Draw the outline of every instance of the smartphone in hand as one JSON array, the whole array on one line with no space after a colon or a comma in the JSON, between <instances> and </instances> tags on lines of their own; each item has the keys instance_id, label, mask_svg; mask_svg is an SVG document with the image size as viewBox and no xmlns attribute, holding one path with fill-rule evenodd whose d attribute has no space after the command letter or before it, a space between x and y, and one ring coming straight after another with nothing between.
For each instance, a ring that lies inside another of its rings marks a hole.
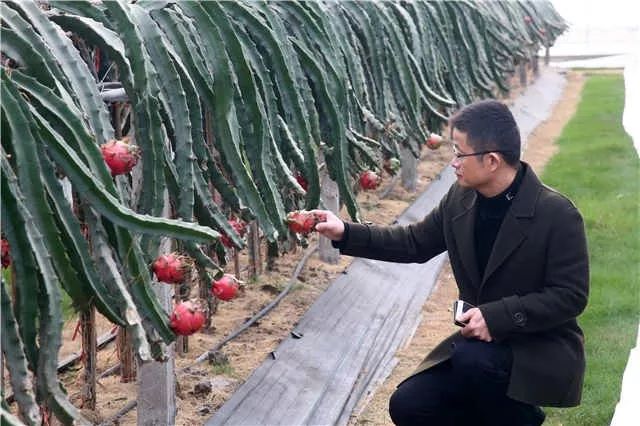
<instances>
[{"instance_id":1,"label":"smartphone in hand","mask_svg":"<svg viewBox=\"0 0 640 426\"><path fill-rule=\"evenodd\" d=\"M462 300L456 300L453 305L453 316L454 324L463 327L467 324L457 320L457 318L470 309L476 307Z\"/></svg>"}]
</instances>

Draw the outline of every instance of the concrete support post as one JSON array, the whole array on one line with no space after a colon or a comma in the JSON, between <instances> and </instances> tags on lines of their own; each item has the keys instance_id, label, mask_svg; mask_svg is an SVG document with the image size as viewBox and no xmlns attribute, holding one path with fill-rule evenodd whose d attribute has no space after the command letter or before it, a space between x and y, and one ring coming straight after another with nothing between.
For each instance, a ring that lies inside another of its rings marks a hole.
<instances>
[{"instance_id":1,"label":"concrete support post","mask_svg":"<svg viewBox=\"0 0 640 426\"><path fill-rule=\"evenodd\" d=\"M418 160L406 146L402 145L399 150L401 165L401 184L408 192L415 192L417 188L417 168Z\"/></svg>"},{"instance_id":2,"label":"concrete support post","mask_svg":"<svg viewBox=\"0 0 640 426\"><path fill-rule=\"evenodd\" d=\"M337 215L339 208L339 192L337 183L335 181L331 180L325 167L321 174L321 199L326 209L330 210ZM332 264L338 263L339 257L339 250L333 248L330 239L320 236L319 239L319 258L324 262Z\"/></svg>"},{"instance_id":3,"label":"concrete support post","mask_svg":"<svg viewBox=\"0 0 640 426\"><path fill-rule=\"evenodd\" d=\"M146 426L174 425L176 416L176 386L175 365L174 344L166 348L169 360L165 362L158 362L154 361L138 365L137 426ZM153 285L153 290L161 306L168 312L172 312L173 287L163 284ZM171 240L165 237L160 244L159 253L167 253L171 251ZM169 203L168 194L165 190L165 206L162 216L169 217Z\"/></svg>"}]
</instances>

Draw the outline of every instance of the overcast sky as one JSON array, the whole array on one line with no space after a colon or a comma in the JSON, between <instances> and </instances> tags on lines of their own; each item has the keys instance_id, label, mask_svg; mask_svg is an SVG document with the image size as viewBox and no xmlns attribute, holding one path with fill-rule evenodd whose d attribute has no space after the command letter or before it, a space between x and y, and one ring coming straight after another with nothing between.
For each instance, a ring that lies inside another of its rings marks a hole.
<instances>
[{"instance_id":1,"label":"overcast sky","mask_svg":"<svg viewBox=\"0 0 640 426\"><path fill-rule=\"evenodd\" d=\"M640 0L551 0L556 9L571 26L581 27L586 26L619 27L640 26Z\"/></svg>"}]
</instances>

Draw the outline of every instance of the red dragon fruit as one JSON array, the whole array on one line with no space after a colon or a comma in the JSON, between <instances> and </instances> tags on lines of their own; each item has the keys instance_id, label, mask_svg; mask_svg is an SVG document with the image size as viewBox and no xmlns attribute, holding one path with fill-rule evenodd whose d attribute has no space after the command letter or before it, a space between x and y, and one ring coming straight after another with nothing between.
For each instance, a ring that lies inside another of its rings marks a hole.
<instances>
[{"instance_id":1,"label":"red dragon fruit","mask_svg":"<svg viewBox=\"0 0 640 426\"><path fill-rule=\"evenodd\" d=\"M10 250L10 246L8 242L5 238L2 238L1 243L1 262L2 268L7 268L11 263Z\"/></svg>"},{"instance_id":2,"label":"red dragon fruit","mask_svg":"<svg viewBox=\"0 0 640 426\"><path fill-rule=\"evenodd\" d=\"M240 237L244 237L246 233L247 229L246 224L244 221L234 218L233 218L228 221L229 225L233 228ZM222 243L225 247L230 248L234 246L229 236L223 232L220 238Z\"/></svg>"},{"instance_id":3,"label":"red dragon fruit","mask_svg":"<svg viewBox=\"0 0 640 426\"><path fill-rule=\"evenodd\" d=\"M236 296L239 286L239 282L234 275L228 274L224 274L222 278L213 281L211 291L217 298L221 300L226 301L232 300Z\"/></svg>"},{"instance_id":4,"label":"red dragon fruit","mask_svg":"<svg viewBox=\"0 0 640 426\"><path fill-rule=\"evenodd\" d=\"M427 139L425 143L428 148L434 150L438 149L442 144L443 142L443 137L435 133L431 133Z\"/></svg>"},{"instance_id":5,"label":"red dragon fruit","mask_svg":"<svg viewBox=\"0 0 640 426\"><path fill-rule=\"evenodd\" d=\"M361 173L359 179L359 184L363 190L372 190L377 188L381 184L381 179L379 175L371 170L368 170Z\"/></svg>"},{"instance_id":6,"label":"red dragon fruit","mask_svg":"<svg viewBox=\"0 0 640 426\"><path fill-rule=\"evenodd\" d=\"M113 176L129 173L138 162L140 155L139 149L137 146L129 144L127 137L120 140L112 140L100 146L104 161L106 162Z\"/></svg>"},{"instance_id":7,"label":"red dragon fruit","mask_svg":"<svg viewBox=\"0 0 640 426\"><path fill-rule=\"evenodd\" d=\"M191 259L187 257L174 252L167 254L158 256L152 265L152 269L158 280L166 283L175 284L183 282L186 276L187 271L194 265Z\"/></svg>"},{"instance_id":8,"label":"red dragon fruit","mask_svg":"<svg viewBox=\"0 0 640 426\"><path fill-rule=\"evenodd\" d=\"M298 171L295 176L296 180L301 187L306 191L308 190L308 183L304 176L300 173Z\"/></svg>"},{"instance_id":9,"label":"red dragon fruit","mask_svg":"<svg viewBox=\"0 0 640 426\"><path fill-rule=\"evenodd\" d=\"M176 334L186 336L191 335L200 330L204 324L205 320L204 314L196 304L190 301L184 301L175 305L173 312L170 317L170 327Z\"/></svg>"},{"instance_id":10,"label":"red dragon fruit","mask_svg":"<svg viewBox=\"0 0 640 426\"><path fill-rule=\"evenodd\" d=\"M326 215L302 210L291 211L287 216L287 224L290 230L293 232L306 235L315 230L315 227L318 223L326 221Z\"/></svg>"}]
</instances>

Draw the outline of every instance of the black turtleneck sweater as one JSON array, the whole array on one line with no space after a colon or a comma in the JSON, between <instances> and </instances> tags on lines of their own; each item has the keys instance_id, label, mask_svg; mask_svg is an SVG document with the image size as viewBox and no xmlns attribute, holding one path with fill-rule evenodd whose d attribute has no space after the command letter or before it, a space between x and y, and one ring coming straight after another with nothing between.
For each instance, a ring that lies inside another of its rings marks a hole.
<instances>
[{"instance_id":1,"label":"black turtleneck sweater","mask_svg":"<svg viewBox=\"0 0 640 426\"><path fill-rule=\"evenodd\" d=\"M521 163L518 167L517 173L511 185L503 192L493 197L488 198L477 192L477 205L475 221L475 230L474 234L477 265L481 277L483 276L490 255L502 222L511 203L517 192L523 177L525 166Z\"/></svg>"}]
</instances>

